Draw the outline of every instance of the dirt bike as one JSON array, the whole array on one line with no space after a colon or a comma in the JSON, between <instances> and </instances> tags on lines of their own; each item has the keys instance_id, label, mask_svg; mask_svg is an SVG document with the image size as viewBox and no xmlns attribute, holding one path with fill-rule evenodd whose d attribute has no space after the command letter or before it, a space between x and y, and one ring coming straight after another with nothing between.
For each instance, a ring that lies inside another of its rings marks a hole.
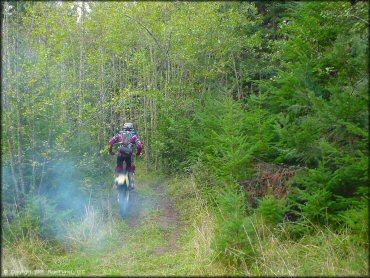
<instances>
[{"instance_id":1,"label":"dirt bike","mask_svg":"<svg viewBox=\"0 0 370 278\"><path fill-rule=\"evenodd\" d=\"M130 193L134 184L134 174L130 175L128 174L128 170L127 165L125 161L123 161L123 171L117 172L116 173L115 182L115 186L117 190L118 194L118 202L121 218L125 218L128 216ZM116 144L120 145L120 142Z\"/></svg>"},{"instance_id":2,"label":"dirt bike","mask_svg":"<svg viewBox=\"0 0 370 278\"><path fill-rule=\"evenodd\" d=\"M125 169L121 172L116 172L115 185L118 192L118 202L121 218L126 218L128 214L129 205L130 193L130 189L133 177L130 178L128 174L126 163L124 162L123 169Z\"/></svg>"}]
</instances>

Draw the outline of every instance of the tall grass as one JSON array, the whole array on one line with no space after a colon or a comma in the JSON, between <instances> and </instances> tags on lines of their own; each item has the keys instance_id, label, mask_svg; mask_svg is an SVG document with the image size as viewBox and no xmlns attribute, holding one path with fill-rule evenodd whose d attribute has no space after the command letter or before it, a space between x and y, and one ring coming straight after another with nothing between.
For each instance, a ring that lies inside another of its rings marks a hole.
<instances>
[{"instance_id":1,"label":"tall grass","mask_svg":"<svg viewBox=\"0 0 370 278\"><path fill-rule=\"evenodd\" d=\"M253 269L250 270L252 274L271 275L285 275L294 276L301 275L305 276L310 275L321 275L326 276L337 275L346 276L351 275L364 276L368 274L368 250L358 245L353 241L351 232L347 230L337 233L326 227L313 226L315 232L311 235L305 236L298 240L282 239L281 235L285 233L283 225L280 230L271 231L267 225L262 228L266 231L264 239L260 241L260 249L261 255L257 257Z\"/></svg>"},{"instance_id":2,"label":"tall grass","mask_svg":"<svg viewBox=\"0 0 370 278\"><path fill-rule=\"evenodd\" d=\"M2 272L9 275L36 274L49 270L54 267L59 257L67 256L69 254L76 254L81 251L92 250L100 250L105 248L119 236L120 227L111 219L114 219L112 209L108 200L108 207L103 210L90 204L86 205L83 212L80 217L68 219L61 219L51 222L54 224L53 230L59 231L46 237L40 228L40 225L46 225L42 220L38 214L32 214L28 212L17 215L19 219L10 223L7 221L3 222L3 249ZM81 264L82 269L84 264Z\"/></svg>"},{"instance_id":3,"label":"tall grass","mask_svg":"<svg viewBox=\"0 0 370 278\"><path fill-rule=\"evenodd\" d=\"M215 233L216 223L215 216L207 199L197 183L193 177L178 177L168 182L167 180L167 185L169 196L174 200L176 209L180 212L181 218L187 230L183 231L182 248L182 253L184 265L183 269L187 271L181 275L217 275L231 273L229 269L217 260L218 255L217 251L211 248L213 238Z\"/></svg>"},{"instance_id":4,"label":"tall grass","mask_svg":"<svg viewBox=\"0 0 370 278\"><path fill-rule=\"evenodd\" d=\"M74 249L96 246L100 245L104 238L108 232L107 226L104 219L102 214L97 211L92 205L86 205L85 208L85 212L83 218L79 221L70 222L66 224L66 233L65 238L67 243Z\"/></svg>"}]
</instances>

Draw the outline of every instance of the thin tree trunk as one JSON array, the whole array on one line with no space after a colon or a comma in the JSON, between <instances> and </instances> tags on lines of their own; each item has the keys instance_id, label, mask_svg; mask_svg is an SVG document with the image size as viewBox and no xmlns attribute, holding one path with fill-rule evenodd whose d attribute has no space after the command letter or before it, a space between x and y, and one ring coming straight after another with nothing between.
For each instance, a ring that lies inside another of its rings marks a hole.
<instances>
[{"instance_id":1,"label":"thin tree trunk","mask_svg":"<svg viewBox=\"0 0 370 278\"><path fill-rule=\"evenodd\" d=\"M235 77L236 82L237 86L237 97L240 102L241 96L240 87L239 80L239 76L237 70L236 63L235 59L236 60L235 56L233 54L233 66Z\"/></svg>"},{"instance_id":2,"label":"thin tree trunk","mask_svg":"<svg viewBox=\"0 0 370 278\"><path fill-rule=\"evenodd\" d=\"M85 3L83 0L81 7L81 37L80 52L80 56L79 77L79 95L78 116L78 143L80 149L81 147L81 136L82 118L82 114L84 98L84 55L85 33Z\"/></svg>"},{"instance_id":3,"label":"thin tree trunk","mask_svg":"<svg viewBox=\"0 0 370 278\"><path fill-rule=\"evenodd\" d=\"M100 91L99 89L100 105L99 117L99 127L97 131L98 133L98 139L99 149L101 149L103 145L102 140L103 142L103 135L102 133L104 129L104 113L105 115L104 103L105 99L104 98L104 76L105 72L104 67L104 63L103 48L101 44L100 46L101 63L100 70ZM99 156L101 156L100 153L99 151ZM101 40L100 43L102 43ZM102 38L102 33L101 36Z\"/></svg>"},{"instance_id":4,"label":"thin tree trunk","mask_svg":"<svg viewBox=\"0 0 370 278\"><path fill-rule=\"evenodd\" d=\"M8 97L7 92L12 91L10 87L9 77L12 76L11 69L10 55L9 50L10 42L9 35L8 18L7 14L4 10L8 8L9 4L6 2L2 2L4 14L3 27L3 38L5 38L4 46L4 52L2 57L3 65L3 72L4 76L3 81L3 105L4 111L3 115L6 122L5 128L5 132L8 144L8 148L10 160L10 166L13 183L14 185L15 199L19 201L20 187L17 178L16 169L15 164L16 164L14 156L13 149L14 149L12 140L11 131L9 131L10 126L9 122L11 122L9 118L11 114L11 103L8 102ZM16 71L16 79L18 73Z\"/></svg>"},{"instance_id":5,"label":"thin tree trunk","mask_svg":"<svg viewBox=\"0 0 370 278\"><path fill-rule=\"evenodd\" d=\"M145 132L146 148L146 153L145 157L146 167L146 172L150 171L149 170L149 162L150 150L148 138L148 120L147 101L147 97L148 96L144 95L144 121L145 129L144 134Z\"/></svg>"},{"instance_id":6,"label":"thin tree trunk","mask_svg":"<svg viewBox=\"0 0 370 278\"><path fill-rule=\"evenodd\" d=\"M52 144L53 132L52 127L55 126L55 111L53 108L51 112L51 117L49 118L48 133L48 139L45 154L45 156L43 160L42 167L41 176L39 185L38 190L39 193L42 192L43 183L43 179L46 172L46 164L48 160L48 156L52 148ZM49 99L53 99L53 106L54 108L56 104L55 97L55 93L53 98L51 92L49 76L49 62L48 64L49 59L48 54L47 55L46 53L45 62L45 81L46 95L48 95ZM49 49L48 35L49 33L48 28L49 24L48 19L49 15L48 14L48 9L46 9L45 20L45 24L46 32L44 40L44 45L46 52L47 53L48 53Z\"/></svg>"},{"instance_id":7,"label":"thin tree trunk","mask_svg":"<svg viewBox=\"0 0 370 278\"><path fill-rule=\"evenodd\" d=\"M262 140L261 127L262 123L261 110L261 87L259 86L258 85L259 89L259 128L258 126L260 140ZM260 69L259 75L259 79L261 82L261 71Z\"/></svg>"},{"instance_id":8,"label":"thin tree trunk","mask_svg":"<svg viewBox=\"0 0 370 278\"><path fill-rule=\"evenodd\" d=\"M150 97L150 136L151 140L149 141L152 141L154 128L154 110L153 105L154 107L154 101L153 97ZM151 153L151 161L153 161L153 153Z\"/></svg>"},{"instance_id":9,"label":"thin tree trunk","mask_svg":"<svg viewBox=\"0 0 370 278\"><path fill-rule=\"evenodd\" d=\"M14 182L14 187L17 198L17 200L19 196L19 192L20 190L19 185L16 177L16 173L14 165L14 156L12 152L13 146L12 146L13 144L12 143L10 134L7 132L9 134L7 134L9 150L10 160L10 164L12 176L13 184Z\"/></svg>"},{"instance_id":10,"label":"thin tree trunk","mask_svg":"<svg viewBox=\"0 0 370 278\"><path fill-rule=\"evenodd\" d=\"M36 184L36 160L35 155L36 151L35 134L35 112L33 109L32 116L32 180L31 189L33 190L37 189L35 188Z\"/></svg>"},{"instance_id":11,"label":"thin tree trunk","mask_svg":"<svg viewBox=\"0 0 370 278\"><path fill-rule=\"evenodd\" d=\"M157 109L158 105L157 106L157 101L155 101L154 112L154 126L156 131L157 131L158 123ZM155 170L159 169L158 168L158 166L159 160L158 162L159 156L158 158L158 153L156 153L155 160Z\"/></svg>"},{"instance_id":12,"label":"thin tree trunk","mask_svg":"<svg viewBox=\"0 0 370 278\"><path fill-rule=\"evenodd\" d=\"M18 146L18 170L21 187L22 192L26 193L26 188L24 179L23 168L23 147L22 140L23 142L22 133L22 113L20 90L20 70L19 61L21 57L20 55L19 28L20 22L18 8L17 11L17 24L16 47L17 52L16 71L16 77L17 83L16 87L17 107L17 122L18 128L17 127ZM18 1L17 3L17 9L18 7Z\"/></svg>"}]
</instances>

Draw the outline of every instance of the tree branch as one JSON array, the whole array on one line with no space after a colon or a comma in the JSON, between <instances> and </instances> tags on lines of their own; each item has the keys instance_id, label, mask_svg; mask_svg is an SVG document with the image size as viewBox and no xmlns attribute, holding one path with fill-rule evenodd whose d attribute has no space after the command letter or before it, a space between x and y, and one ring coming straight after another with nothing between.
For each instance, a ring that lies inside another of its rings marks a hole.
<instances>
[{"instance_id":1,"label":"tree branch","mask_svg":"<svg viewBox=\"0 0 370 278\"><path fill-rule=\"evenodd\" d=\"M163 52L162 46L151 31L148 27L147 27L141 22L139 20L132 17L126 14L123 15L125 16L132 20L136 22L145 29L154 40L156 44L157 44L161 51L162 50Z\"/></svg>"},{"instance_id":2,"label":"tree branch","mask_svg":"<svg viewBox=\"0 0 370 278\"><path fill-rule=\"evenodd\" d=\"M350 16L355 18L359 20L368 26L370 26L368 21L365 20L355 15L350 15Z\"/></svg>"}]
</instances>

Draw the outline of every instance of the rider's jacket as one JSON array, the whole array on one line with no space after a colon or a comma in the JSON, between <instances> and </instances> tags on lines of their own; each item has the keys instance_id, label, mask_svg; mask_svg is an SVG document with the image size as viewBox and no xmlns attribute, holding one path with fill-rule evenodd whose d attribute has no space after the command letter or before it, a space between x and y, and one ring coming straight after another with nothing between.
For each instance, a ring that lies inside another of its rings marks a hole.
<instances>
[{"instance_id":1,"label":"rider's jacket","mask_svg":"<svg viewBox=\"0 0 370 278\"><path fill-rule=\"evenodd\" d=\"M138 154L141 154L142 152L142 143L135 132L134 131L130 131L130 138L129 142L136 145L138 149ZM109 148L109 152L112 153L112 149L114 144L119 142L123 142L123 138L122 133L123 135L124 131L121 131L121 132L110 139L109 143L110 147Z\"/></svg>"}]
</instances>

